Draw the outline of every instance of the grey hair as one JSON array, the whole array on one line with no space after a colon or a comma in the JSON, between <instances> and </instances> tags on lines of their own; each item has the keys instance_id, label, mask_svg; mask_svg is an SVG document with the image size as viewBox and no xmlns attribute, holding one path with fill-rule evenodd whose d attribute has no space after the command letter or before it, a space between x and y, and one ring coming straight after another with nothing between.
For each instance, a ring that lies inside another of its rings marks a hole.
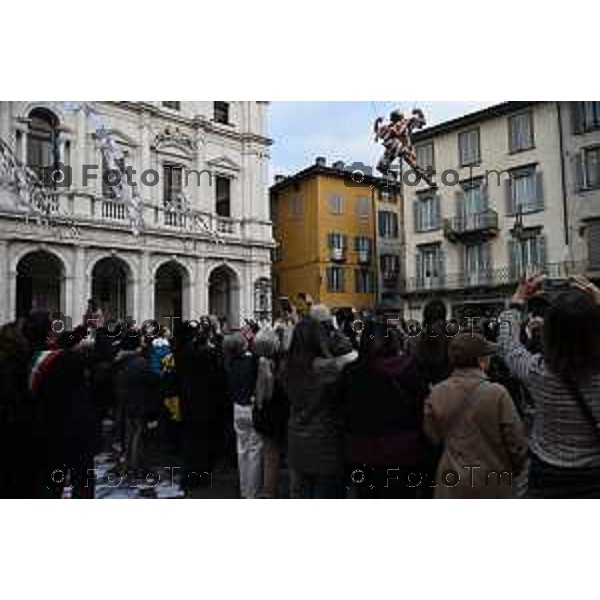
<instances>
[{"instance_id":1,"label":"grey hair","mask_svg":"<svg viewBox=\"0 0 600 600\"><path fill-rule=\"evenodd\" d=\"M256 356L268 358L274 358L280 350L280 341L276 331L271 328L262 328L257 334L253 343L253 351Z\"/></svg>"}]
</instances>

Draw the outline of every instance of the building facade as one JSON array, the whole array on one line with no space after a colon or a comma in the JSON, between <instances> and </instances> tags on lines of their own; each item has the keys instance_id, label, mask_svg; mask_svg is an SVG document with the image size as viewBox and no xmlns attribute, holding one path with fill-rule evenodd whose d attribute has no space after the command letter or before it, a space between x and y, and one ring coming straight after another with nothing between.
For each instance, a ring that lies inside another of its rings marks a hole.
<instances>
[{"instance_id":1,"label":"building facade","mask_svg":"<svg viewBox=\"0 0 600 600\"><path fill-rule=\"evenodd\" d=\"M289 177L278 176L270 191L272 216L277 246L273 264L276 294L294 300L299 293L309 293L315 301L335 308L372 309L381 297L398 299L401 274L400 234L402 229L400 218L399 186L368 175L352 178L352 173L341 161L328 166L325 158L319 157L313 165Z\"/></svg>"},{"instance_id":2,"label":"building facade","mask_svg":"<svg viewBox=\"0 0 600 600\"><path fill-rule=\"evenodd\" d=\"M600 277L600 101L560 102L559 106L562 129L562 139L563 163L567 209L565 215L570 255L573 260L585 263L588 275L592 277Z\"/></svg>"},{"instance_id":3,"label":"building facade","mask_svg":"<svg viewBox=\"0 0 600 600\"><path fill-rule=\"evenodd\" d=\"M589 106L598 103L506 102L423 130L415 135L418 164L434 169L434 187L404 174L403 184L406 251L405 317L420 319L424 302L433 297L444 298L453 317L482 316L495 312L503 306L508 292L527 269L536 267L553 278L587 270L588 256L583 232L587 230L589 240L600 239L593 218L599 214L594 200L598 183L597 122L590 116L589 132L574 132L572 112L590 111ZM582 156L587 160L587 175L581 180Z\"/></svg>"},{"instance_id":4,"label":"building facade","mask_svg":"<svg viewBox=\"0 0 600 600\"><path fill-rule=\"evenodd\" d=\"M268 209L267 174L270 141L266 136L267 103L259 102L103 102L82 103L40 102L0 102L0 323L26 315L31 308L44 307L80 322L88 298L95 298L109 318L142 320L155 319L165 324L210 313L218 315L235 327L243 316L268 318L270 310L270 259L272 235ZM109 133L124 164L133 169L131 178L138 194L143 226L135 233L130 222L128 205L104 175L107 166L98 144L100 130ZM70 182L49 183L51 192L44 196L43 211L35 210L40 181L60 163L71 169Z\"/></svg>"}]
</instances>

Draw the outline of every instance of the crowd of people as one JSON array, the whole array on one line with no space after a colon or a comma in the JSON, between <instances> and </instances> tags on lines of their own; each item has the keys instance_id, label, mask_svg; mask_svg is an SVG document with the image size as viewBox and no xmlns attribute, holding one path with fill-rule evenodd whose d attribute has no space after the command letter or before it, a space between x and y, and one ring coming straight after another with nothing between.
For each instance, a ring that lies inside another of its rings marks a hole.
<instances>
[{"instance_id":1,"label":"crowd of people","mask_svg":"<svg viewBox=\"0 0 600 600\"><path fill-rule=\"evenodd\" d=\"M149 449L153 443L179 460L182 469L178 484L188 497L208 480L202 476L219 468L237 468L242 498L443 498L600 497L600 290L583 277L572 277L561 292L545 291L542 278L532 276L521 283L503 313L465 328L449 319L443 301L431 300L425 307L419 331L381 310L359 320L350 311L333 312L304 295L282 304L274 325L249 322L238 331L224 331L213 316L182 323L171 331L158 325L143 331L130 324L116 331L105 323L96 302L90 301L82 326L55 334L48 312L34 309L25 321L0 327L0 496L61 498L68 482L76 498L93 498L94 460L109 422L116 469L142 478L149 467ZM51 476L56 471L69 474L65 479Z\"/></svg>"}]
</instances>

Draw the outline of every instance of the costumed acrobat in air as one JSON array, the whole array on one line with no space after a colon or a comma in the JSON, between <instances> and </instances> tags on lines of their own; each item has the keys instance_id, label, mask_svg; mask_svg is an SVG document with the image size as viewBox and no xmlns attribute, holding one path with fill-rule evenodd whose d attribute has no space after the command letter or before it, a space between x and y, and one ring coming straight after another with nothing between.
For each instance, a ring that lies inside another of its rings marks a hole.
<instances>
[{"instance_id":1,"label":"costumed acrobat in air","mask_svg":"<svg viewBox=\"0 0 600 600\"><path fill-rule=\"evenodd\" d=\"M417 158L412 139L413 132L424 127L426 122L422 109L414 108L410 117L405 117L400 110L393 110L390 114L389 121L385 122L382 117L378 117L374 123L375 143L380 141L385 150L376 167L378 171L387 177L389 175L391 166L396 159L404 160L414 172L431 186L434 185L425 169L417 164Z\"/></svg>"}]
</instances>

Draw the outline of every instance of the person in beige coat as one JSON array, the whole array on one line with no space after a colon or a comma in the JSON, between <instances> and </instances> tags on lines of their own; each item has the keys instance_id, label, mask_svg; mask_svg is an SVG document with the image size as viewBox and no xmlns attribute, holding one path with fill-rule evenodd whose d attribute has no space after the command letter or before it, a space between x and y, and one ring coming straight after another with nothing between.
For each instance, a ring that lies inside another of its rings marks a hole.
<instances>
[{"instance_id":1,"label":"person in beige coat","mask_svg":"<svg viewBox=\"0 0 600 600\"><path fill-rule=\"evenodd\" d=\"M502 385L490 382L486 375L491 356L495 351L495 346L486 341L482 335L471 333L461 333L452 339L449 348L450 364L453 370L450 377L433 387L425 403L424 430L428 438L442 449L435 480L434 498L512 498L516 480L525 462L527 451L527 444L523 425L508 391Z\"/></svg>"}]
</instances>

